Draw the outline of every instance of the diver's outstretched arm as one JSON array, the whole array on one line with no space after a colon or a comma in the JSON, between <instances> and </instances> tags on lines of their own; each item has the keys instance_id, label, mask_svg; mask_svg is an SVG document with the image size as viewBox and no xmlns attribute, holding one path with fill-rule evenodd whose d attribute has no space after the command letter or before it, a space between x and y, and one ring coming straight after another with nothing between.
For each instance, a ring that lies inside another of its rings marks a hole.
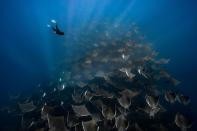
<instances>
[{"instance_id":1,"label":"diver's outstretched arm","mask_svg":"<svg viewBox=\"0 0 197 131\"><path fill-rule=\"evenodd\" d=\"M56 32L58 30L59 31L58 25L56 23Z\"/></svg>"},{"instance_id":2,"label":"diver's outstretched arm","mask_svg":"<svg viewBox=\"0 0 197 131\"><path fill-rule=\"evenodd\" d=\"M52 28L52 29L55 33L57 30L57 29L53 27Z\"/></svg>"}]
</instances>

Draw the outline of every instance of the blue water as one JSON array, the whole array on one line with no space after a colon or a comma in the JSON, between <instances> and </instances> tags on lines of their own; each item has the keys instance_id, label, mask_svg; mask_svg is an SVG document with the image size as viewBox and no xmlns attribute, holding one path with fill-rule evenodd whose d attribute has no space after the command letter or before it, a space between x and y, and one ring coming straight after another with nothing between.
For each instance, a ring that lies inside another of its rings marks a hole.
<instances>
[{"instance_id":1,"label":"blue water","mask_svg":"<svg viewBox=\"0 0 197 131\"><path fill-rule=\"evenodd\" d=\"M1 16L0 23L0 61L0 73L1 103L4 103L7 98L6 96L11 92L19 92L31 90L33 88L40 82L46 80L52 76L57 64L64 58L70 59L72 57L77 53L73 49L81 47L76 47L64 37L59 37L53 34L46 26L50 21L52 19L56 19L59 23L62 29L67 35L74 28L80 28L84 27L93 21L99 22L105 17L109 18L113 22L118 22L122 24L128 20L132 20L137 23L141 31L146 36L146 40L152 43L154 48L160 53L160 56L166 57L172 59L166 68L170 70L171 74L181 81L180 90L191 97L192 102L192 106L194 113L197 108L196 102L197 100L196 92L197 70L197 45L196 41L197 17L197 1L193 0L35 0L31 1L23 0L5 0L0 2L0 12ZM66 49L64 43L66 42Z\"/></svg>"}]
</instances>

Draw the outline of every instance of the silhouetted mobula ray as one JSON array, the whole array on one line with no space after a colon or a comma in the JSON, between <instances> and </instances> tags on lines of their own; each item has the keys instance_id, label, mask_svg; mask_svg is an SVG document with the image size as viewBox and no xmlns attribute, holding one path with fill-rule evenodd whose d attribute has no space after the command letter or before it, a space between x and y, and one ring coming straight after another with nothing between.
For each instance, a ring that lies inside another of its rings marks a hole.
<instances>
[{"instance_id":1,"label":"silhouetted mobula ray","mask_svg":"<svg viewBox=\"0 0 197 131\"><path fill-rule=\"evenodd\" d=\"M92 119L97 122L101 122L103 119L102 115L101 117L102 113L101 115L99 111L98 113L93 113L92 115Z\"/></svg>"},{"instance_id":2,"label":"silhouetted mobula ray","mask_svg":"<svg viewBox=\"0 0 197 131\"><path fill-rule=\"evenodd\" d=\"M98 71L97 73L96 71L95 77L100 77L105 79L106 81L108 78L107 73L106 73L102 71Z\"/></svg>"},{"instance_id":3,"label":"silhouetted mobula ray","mask_svg":"<svg viewBox=\"0 0 197 131\"><path fill-rule=\"evenodd\" d=\"M125 73L125 74L129 79L133 79L135 76L136 75L130 72L132 70L129 68L122 68L118 70L122 71L121 72Z\"/></svg>"},{"instance_id":4,"label":"silhouetted mobula ray","mask_svg":"<svg viewBox=\"0 0 197 131\"><path fill-rule=\"evenodd\" d=\"M88 110L85 105L81 105L77 106L78 105L72 105L72 108L76 115L79 116L90 116L91 115L89 111Z\"/></svg>"},{"instance_id":5,"label":"silhouetted mobula ray","mask_svg":"<svg viewBox=\"0 0 197 131\"><path fill-rule=\"evenodd\" d=\"M159 72L157 76L158 81L159 79L164 78L168 79L169 83L170 83L175 86L179 85L180 83L181 82L171 76L169 73L164 70L163 70L159 71Z\"/></svg>"},{"instance_id":6,"label":"silhouetted mobula ray","mask_svg":"<svg viewBox=\"0 0 197 131\"><path fill-rule=\"evenodd\" d=\"M113 98L114 95L113 94L108 92L109 91L101 90L100 91L100 96L103 96L105 98Z\"/></svg>"},{"instance_id":7,"label":"silhouetted mobula ray","mask_svg":"<svg viewBox=\"0 0 197 131\"><path fill-rule=\"evenodd\" d=\"M77 119L75 115L73 115L69 112L68 112L66 120L68 128L69 127L70 128L75 127L79 125L79 121L77 121Z\"/></svg>"},{"instance_id":8,"label":"silhouetted mobula ray","mask_svg":"<svg viewBox=\"0 0 197 131\"><path fill-rule=\"evenodd\" d=\"M190 98L187 96L180 94L178 94L177 97L178 102L184 104L184 105L188 105L190 102Z\"/></svg>"},{"instance_id":9,"label":"silhouetted mobula ray","mask_svg":"<svg viewBox=\"0 0 197 131\"><path fill-rule=\"evenodd\" d=\"M85 121L87 122L82 121L83 130L86 131L98 131L99 130L99 126L98 128L96 121L92 120L88 121Z\"/></svg>"},{"instance_id":10,"label":"silhouetted mobula ray","mask_svg":"<svg viewBox=\"0 0 197 131\"><path fill-rule=\"evenodd\" d=\"M190 128L191 128L192 124L192 121L187 118L183 115L179 113L178 112L175 116L175 120L174 120L176 125L183 131L185 131Z\"/></svg>"},{"instance_id":11,"label":"silhouetted mobula ray","mask_svg":"<svg viewBox=\"0 0 197 131\"><path fill-rule=\"evenodd\" d=\"M95 92L99 87L97 84L93 83L87 85L89 86L91 90Z\"/></svg>"},{"instance_id":12,"label":"silhouetted mobula ray","mask_svg":"<svg viewBox=\"0 0 197 131\"><path fill-rule=\"evenodd\" d=\"M38 120L37 122L37 120L33 120L33 121L30 119L32 121L30 125L29 123L29 126L23 130L34 131L44 131L44 126L43 128L44 124L43 126L44 122L42 120Z\"/></svg>"},{"instance_id":13,"label":"silhouetted mobula ray","mask_svg":"<svg viewBox=\"0 0 197 131\"><path fill-rule=\"evenodd\" d=\"M91 73L87 72L85 72L83 78L84 76L84 79L88 81L89 80L93 80L94 78L94 77Z\"/></svg>"},{"instance_id":14,"label":"silhouetted mobula ray","mask_svg":"<svg viewBox=\"0 0 197 131\"><path fill-rule=\"evenodd\" d=\"M85 90L84 96L86 100L91 101L91 100L94 96L94 94L87 90L86 92Z\"/></svg>"},{"instance_id":15,"label":"silhouetted mobula ray","mask_svg":"<svg viewBox=\"0 0 197 131\"><path fill-rule=\"evenodd\" d=\"M129 59L130 55L128 55L122 54L122 59L126 61Z\"/></svg>"},{"instance_id":16,"label":"silhouetted mobula ray","mask_svg":"<svg viewBox=\"0 0 197 131\"><path fill-rule=\"evenodd\" d=\"M86 86L88 84L86 83L81 81L77 81L79 82L76 82L76 85L82 88Z\"/></svg>"},{"instance_id":17,"label":"silhouetted mobula ray","mask_svg":"<svg viewBox=\"0 0 197 131\"><path fill-rule=\"evenodd\" d=\"M93 101L93 103L97 108L98 109L101 111L102 111L102 107L104 106L103 102L99 99L96 99L98 100Z\"/></svg>"},{"instance_id":18,"label":"silhouetted mobula ray","mask_svg":"<svg viewBox=\"0 0 197 131\"><path fill-rule=\"evenodd\" d=\"M94 59L95 58L98 56L98 51L96 50L94 50L91 55Z\"/></svg>"},{"instance_id":19,"label":"silhouetted mobula ray","mask_svg":"<svg viewBox=\"0 0 197 131\"><path fill-rule=\"evenodd\" d=\"M123 95L122 97L121 95L121 97L117 99L119 103L123 108L128 109L129 109L129 108L131 104L131 99L128 97Z\"/></svg>"},{"instance_id":20,"label":"silhouetted mobula ray","mask_svg":"<svg viewBox=\"0 0 197 131\"><path fill-rule=\"evenodd\" d=\"M103 89L97 88L94 89L95 91L94 95L97 96L101 96L105 98L113 98L114 95L111 93L110 93L107 91Z\"/></svg>"},{"instance_id":21,"label":"silhouetted mobula ray","mask_svg":"<svg viewBox=\"0 0 197 131\"><path fill-rule=\"evenodd\" d=\"M166 101L170 103L174 103L176 100L176 93L175 93L171 91L166 91L164 95Z\"/></svg>"},{"instance_id":22,"label":"silhouetted mobula ray","mask_svg":"<svg viewBox=\"0 0 197 131\"><path fill-rule=\"evenodd\" d=\"M66 84L61 84L61 85L56 88L60 91L62 91L66 88Z\"/></svg>"},{"instance_id":23,"label":"silhouetted mobula ray","mask_svg":"<svg viewBox=\"0 0 197 131\"><path fill-rule=\"evenodd\" d=\"M83 95L77 93L73 93L75 94L72 94L72 98L75 103L82 103L84 99Z\"/></svg>"},{"instance_id":24,"label":"silhouetted mobula ray","mask_svg":"<svg viewBox=\"0 0 197 131\"><path fill-rule=\"evenodd\" d=\"M146 103L147 103L149 107L154 108L156 108L158 106L159 102L159 101L158 97L150 96L146 95L145 100L146 98Z\"/></svg>"},{"instance_id":25,"label":"silhouetted mobula ray","mask_svg":"<svg viewBox=\"0 0 197 131\"><path fill-rule=\"evenodd\" d=\"M89 59L85 61L85 64L92 64L92 60Z\"/></svg>"},{"instance_id":26,"label":"silhouetted mobula ray","mask_svg":"<svg viewBox=\"0 0 197 131\"><path fill-rule=\"evenodd\" d=\"M116 109L114 110L109 106L103 105L102 108L102 113L103 117L107 119L108 120L113 120L111 119L115 118L116 114Z\"/></svg>"},{"instance_id":27,"label":"silhouetted mobula ray","mask_svg":"<svg viewBox=\"0 0 197 131\"><path fill-rule=\"evenodd\" d=\"M52 113L54 111L54 107L50 106L44 105L41 110L41 117L44 121L45 120L47 119L47 115Z\"/></svg>"},{"instance_id":28,"label":"silhouetted mobula ray","mask_svg":"<svg viewBox=\"0 0 197 131\"><path fill-rule=\"evenodd\" d=\"M80 74L74 74L74 76L72 76L72 79L78 81L80 81L82 79L82 75Z\"/></svg>"},{"instance_id":29,"label":"silhouetted mobula ray","mask_svg":"<svg viewBox=\"0 0 197 131\"><path fill-rule=\"evenodd\" d=\"M129 122L126 120L125 116L121 114L122 115L117 116L115 119L115 125L118 130L119 131L126 131L127 130L129 126Z\"/></svg>"},{"instance_id":30,"label":"silhouetted mobula ray","mask_svg":"<svg viewBox=\"0 0 197 131\"><path fill-rule=\"evenodd\" d=\"M48 119L49 131L68 131L68 130L65 125L64 116L52 116L48 114L47 117L48 118L47 121Z\"/></svg>"},{"instance_id":31,"label":"silhouetted mobula ray","mask_svg":"<svg viewBox=\"0 0 197 131\"><path fill-rule=\"evenodd\" d=\"M102 58L101 58L100 62L105 63L107 63L109 60L109 58L104 57Z\"/></svg>"},{"instance_id":32,"label":"silhouetted mobula ray","mask_svg":"<svg viewBox=\"0 0 197 131\"><path fill-rule=\"evenodd\" d=\"M145 109L142 109L145 113L150 114L148 115L152 118L154 118L156 114L160 111L160 107L150 108L152 107L146 106Z\"/></svg>"},{"instance_id":33,"label":"silhouetted mobula ray","mask_svg":"<svg viewBox=\"0 0 197 131\"><path fill-rule=\"evenodd\" d=\"M159 60L155 60L153 61L157 64L168 64L170 61L170 59L167 59L163 58Z\"/></svg>"},{"instance_id":34,"label":"silhouetted mobula ray","mask_svg":"<svg viewBox=\"0 0 197 131\"><path fill-rule=\"evenodd\" d=\"M147 79L148 79L148 75L144 72L142 67L139 67L138 69L138 73Z\"/></svg>"},{"instance_id":35,"label":"silhouetted mobula ray","mask_svg":"<svg viewBox=\"0 0 197 131\"><path fill-rule=\"evenodd\" d=\"M123 96L127 96L127 97L132 99L134 97L138 95L139 95L140 92L138 91L134 91L127 89L125 89L122 91L118 93L121 94Z\"/></svg>"},{"instance_id":36,"label":"silhouetted mobula ray","mask_svg":"<svg viewBox=\"0 0 197 131\"><path fill-rule=\"evenodd\" d=\"M20 109L23 113L30 112L36 109L36 107L33 103L33 101L32 101L28 103L19 103L19 107Z\"/></svg>"}]
</instances>

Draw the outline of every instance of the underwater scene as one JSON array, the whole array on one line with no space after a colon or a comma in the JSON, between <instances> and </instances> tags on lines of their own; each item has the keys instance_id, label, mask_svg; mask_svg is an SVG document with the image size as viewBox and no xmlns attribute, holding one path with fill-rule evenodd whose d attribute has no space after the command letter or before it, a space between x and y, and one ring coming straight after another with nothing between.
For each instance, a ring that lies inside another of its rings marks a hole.
<instances>
[{"instance_id":1,"label":"underwater scene","mask_svg":"<svg viewBox=\"0 0 197 131\"><path fill-rule=\"evenodd\" d=\"M197 1L193 0L36 0L32 1L20 0L2 0L0 3L1 16L0 25L0 61L0 131L197 131L196 121L197 115L197 45L196 41L197 19Z\"/></svg>"}]
</instances>

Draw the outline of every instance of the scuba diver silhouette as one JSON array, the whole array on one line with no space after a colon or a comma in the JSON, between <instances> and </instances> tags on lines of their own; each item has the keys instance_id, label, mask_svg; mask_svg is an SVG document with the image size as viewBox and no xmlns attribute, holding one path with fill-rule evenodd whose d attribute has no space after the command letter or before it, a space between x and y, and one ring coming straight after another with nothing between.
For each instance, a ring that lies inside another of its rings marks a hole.
<instances>
[{"instance_id":1,"label":"scuba diver silhouette","mask_svg":"<svg viewBox=\"0 0 197 131\"><path fill-rule=\"evenodd\" d=\"M47 25L47 26L52 28L52 29L55 34L63 36L64 34L64 32L59 29L56 21L55 20L51 20L51 23L55 24L55 27L51 25Z\"/></svg>"},{"instance_id":2,"label":"scuba diver silhouette","mask_svg":"<svg viewBox=\"0 0 197 131\"><path fill-rule=\"evenodd\" d=\"M64 32L60 31L60 28L59 30L57 23L55 27L56 28L52 27L52 29L54 32L55 33L58 35L64 35Z\"/></svg>"}]
</instances>

